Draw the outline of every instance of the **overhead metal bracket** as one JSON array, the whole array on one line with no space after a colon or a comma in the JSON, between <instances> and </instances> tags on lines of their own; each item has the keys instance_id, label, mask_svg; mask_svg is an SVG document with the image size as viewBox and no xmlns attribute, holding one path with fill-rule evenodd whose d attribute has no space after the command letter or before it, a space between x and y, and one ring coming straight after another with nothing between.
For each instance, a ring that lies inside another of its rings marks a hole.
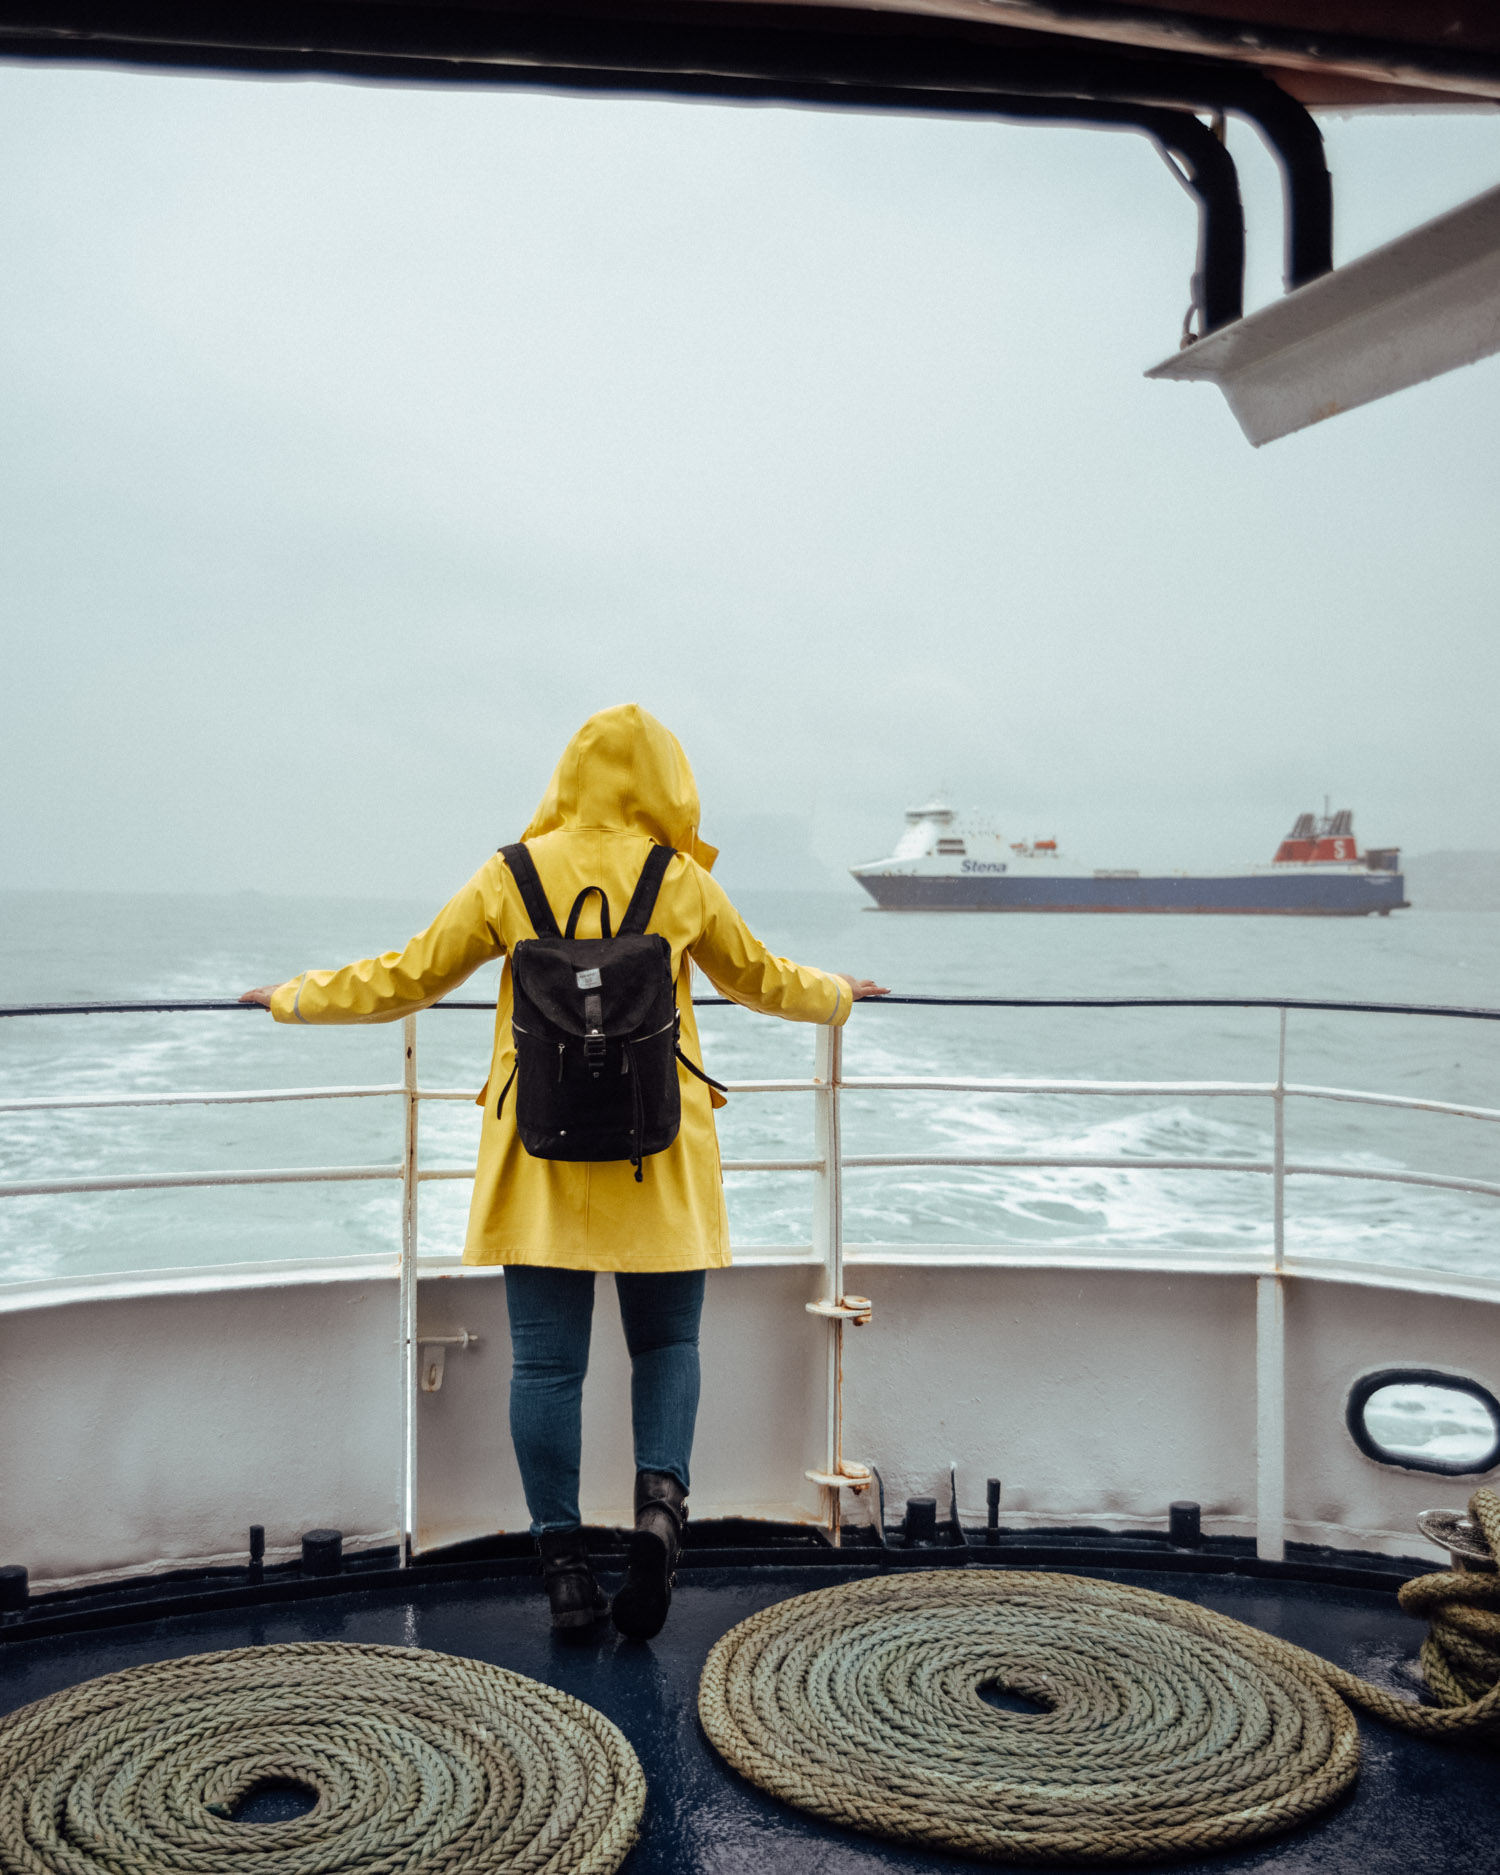
<instances>
[{"instance_id":1,"label":"overhead metal bracket","mask_svg":"<svg viewBox=\"0 0 1500 1875\"><path fill-rule=\"evenodd\" d=\"M1216 383L1249 441L1258 446L1500 351L1500 188L1496 188L1209 336L1146 373L1150 378Z\"/></svg>"}]
</instances>

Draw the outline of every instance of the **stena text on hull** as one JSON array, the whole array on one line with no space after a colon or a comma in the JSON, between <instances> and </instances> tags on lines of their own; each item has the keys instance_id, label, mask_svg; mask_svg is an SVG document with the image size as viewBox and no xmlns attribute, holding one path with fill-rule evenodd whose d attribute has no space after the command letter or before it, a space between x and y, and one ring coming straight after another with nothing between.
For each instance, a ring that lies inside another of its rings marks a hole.
<instances>
[{"instance_id":1,"label":"stena text on hull","mask_svg":"<svg viewBox=\"0 0 1500 1875\"><path fill-rule=\"evenodd\" d=\"M977 813L964 817L937 800L907 810L906 828L891 857L850 869L881 910L1364 916L1408 908L1397 848L1358 849L1350 810L1300 815L1270 862L1229 871L1149 874L1127 869L1086 869L1071 861L1053 838L1012 841Z\"/></svg>"}]
</instances>

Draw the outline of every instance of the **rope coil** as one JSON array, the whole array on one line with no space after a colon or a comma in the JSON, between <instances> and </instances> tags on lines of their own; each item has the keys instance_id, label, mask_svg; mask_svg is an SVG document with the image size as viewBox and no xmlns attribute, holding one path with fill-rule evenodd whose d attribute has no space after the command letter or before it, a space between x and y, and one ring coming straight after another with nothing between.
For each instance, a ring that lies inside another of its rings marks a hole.
<instances>
[{"instance_id":1,"label":"rope coil","mask_svg":"<svg viewBox=\"0 0 1500 1875\"><path fill-rule=\"evenodd\" d=\"M1500 1735L1500 1577L1438 1573L1405 1585L1400 1599L1409 1610L1435 1615L1422 1663L1443 1708L1416 1706L1280 1639L1193 1604L1142 1588L1054 1573L944 1570L879 1577L813 1592L766 1609L728 1632L711 1652L700 1681L699 1714L706 1736L732 1768L794 1806L862 1832L1000 1861L1140 1863L1225 1850L1295 1827L1337 1802L1356 1782L1361 1746L1350 1702L1410 1732L1436 1738ZM979 1696L989 1686L1003 1687L1044 1707L1036 1715L995 1709ZM1481 1490L1474 1513L1500 1555L1500 1496Z\"/></svg>"},{"instance_id":2,"label":"rope coil","mask_svg":"<svg viewBox=\"0 0 1500 1875\"><path fill-rule=\"evenodd\" d=\"M0 1719L0 1872L11 1875L353 1875L417 1875L460 1869L496 1875L611 1875L634 1842L646 1796L642 1768L621 1732L598 1712L555 1689L483 1662L407 1648L308 1642L242 1649L144 1665L70 1687ZM303 1783L318 1794L313 1809L287 1822L256 1824L234 1821L236 1808L256 1787L273 1782Z\"/></svg>"},{"instance_id":3,"label":"rope coil","mask_svg":"<svg viewBox=\"0 0 1500 1875\"><path fill-rule=\"evenodd\" d=\"M1500 1684L1500 1576L1493 1569L1500 1556L1500 1493L1483 1486L1470 1498L1469 1515L1478 1532L1491 1560L1490 1571L1452 1570L1419 1577L1403 1585L1398 1598L1409 1614L1428 1616L1431 1628L1419 1655L1424 1676L1439 1705L1459 1712L1496 1703L1490 1696Z\"/></svg>"}]
</instances>

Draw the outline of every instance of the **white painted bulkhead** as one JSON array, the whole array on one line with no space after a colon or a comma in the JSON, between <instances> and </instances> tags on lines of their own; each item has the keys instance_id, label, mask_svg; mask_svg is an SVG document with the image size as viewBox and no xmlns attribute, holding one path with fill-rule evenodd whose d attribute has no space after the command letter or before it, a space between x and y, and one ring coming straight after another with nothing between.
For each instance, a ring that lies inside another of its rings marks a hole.
<instances>
[{"instance_id":1,"label":"white painted bulkhead","mask_svg":"<svg viewBox=\"0 0 1500 1875\"><path fill-rule=\"evenodd\" d=\"M393 1266L323 1266L12 1288L0 1293L0 1408L7 1434L0 1462L0 1560L27 1563L36 1586L243 1557L249 1524L265 1525L270 1559L293 1553L303 1529L338 1526L353 1546L395 1540L402 1465L398 1279ZM1163 1529L1172 1499L1198 1499L1208 1533L1253 1535L1268 1467L1258 1464L1257 1426L1277 1423L1277 1403L1257 1398L1257 1282L1279 1280L1228 1267L1029 1266L973 1251L849 1251L849 1275L875 1304L871 1324L844 1330L844 1453L881 1469L893 1519L907 1494L946 1495L948 1464L956 1465L964 1521L982 1522L986 1477L1003 1479L1003 1525ZM1380 1465L1359 1452L1344 1425L1345 1400L1355 1379L1379 1367L1435 1367L1500 1390L1500 1286L1422 1276L1420 1289L1388 1275L1342 1279L1330 1268L1284 1277L1285 1534L1290 1540L1437 1558L1415 1531L1415 1513L1433 1504L1461 1505L1476 1482ZM693 1513L817 1518L820 1495L804 1474L822 1464L827 1405L827 1329L805 1306L821 1294L823 1269L809 1251L748 1253L735 1268L711 1275L704 1327L704 1395L694 1462ZM503 1274L455 1269L421 1278L418 1323L422 1335L478 1334L478 1346L448 1352L442 1390L418 1395L418 1533L421 1548L527 1525L505 1414L509 1371ZM626 1359L608 1277L597 1283L593 1363L585 1398L584 1515L591 1521L624 1521L632 1482ZM869 1498L845 1494L846 1518L863 1520Z\"/></svg>"}]
</instances>

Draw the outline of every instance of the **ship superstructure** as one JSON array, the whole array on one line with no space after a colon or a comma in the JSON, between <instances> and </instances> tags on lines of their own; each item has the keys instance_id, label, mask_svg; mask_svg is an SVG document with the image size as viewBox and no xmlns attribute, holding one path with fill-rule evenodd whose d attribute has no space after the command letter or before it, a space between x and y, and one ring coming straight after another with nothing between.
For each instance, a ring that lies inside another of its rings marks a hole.
<instances>
[{"instance_id":1,"label":"ship superstructure","mask_svg":"<svg viewBox=\"0 0 1500 1875\"><path fill-rule=\"evenodd\" d=\"M1013 839L979 813L964 816L940 800L907 809L905 830L890 857L850 869L881 909L1038 912L1129 912L1352 916L1384 914L1407 906L1397 848L1358 850L1351 810L1301 814L1269 863L1216 872L1145 873L1138 869L1085 866L1065 853L1054 836Z\"/></svg>"}]
</instances>

